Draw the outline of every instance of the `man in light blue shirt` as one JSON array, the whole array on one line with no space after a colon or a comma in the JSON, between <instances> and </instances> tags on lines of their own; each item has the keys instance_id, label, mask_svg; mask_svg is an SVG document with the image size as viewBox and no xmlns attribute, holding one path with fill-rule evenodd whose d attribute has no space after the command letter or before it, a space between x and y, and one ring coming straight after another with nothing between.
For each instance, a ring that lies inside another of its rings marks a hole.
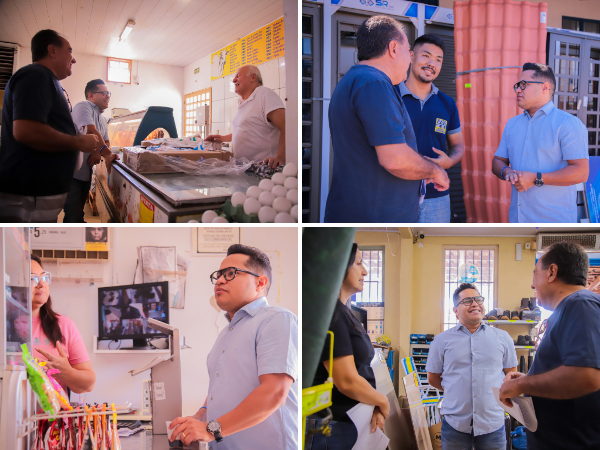
<instances>
[{"instance_id":1,"label":"man in light blue shirt","mask_svg":"<svg viewBox=\"0 0 600 450\"><path fill-rule=\"evenodd\" d=\"M429 382L432 386L445 391L441 412L443 416L442 433L442 450L460 450L473 447L477 450L503 450L507 447L504 426L504 412L494 399L491 388L501 386L505 374L516 371L517 359L513 341L508 333L483 323L482 319L485 313L484 300L473 284L463 283L455 290L453 297L454 309L460 324L436 336L430 347L426 368Z\"/></svg>"},{"instance_id":2,"label":"man in light blue shirt","mask_svg":"<svg viewBox=\"0 0 600 450\"><path fill-rule=\"evenodd\" d=\"M496 151L492 166L492 172L501 179L512 183L511 202L508 219L512 223L535 223L546 222L577 223L576 184L587 181L589 170L589 161L587 137L587 131L583 123L576 117L555 107L552 101L556 85L554 73L549 66L536 63L526 63L518 82L514 86L518 106L524 110L523 114L510 119L505 127L499 147Z\"/></svg>"},{"instance_id":3,"label":"man in light blue shirt","mask_svg":"<svg viewBox=\"0 0 600 450\"><path fill-rule=\"evenodd\" d=\"M219 269L210 276L215 288L215 298L220 308L225 311L229 324L219 335L207 359L210 382L207 397L203 407L193 416L174 419L169 428L174 429L171 440L180 439L186 446L196 440L209 442L209 450L259 449L298 450L298 337L297 316L283 308L270 306L266 299L271 278L271 267L268 257L258 249L238 244L231 246Z\"/></svg>"},{"instance_id":4,"label":"man in light blue shirt","mask_svg":"<svg viewBox=\"0 0 600 450\"><path fill-rule=\"evenodd\" d=\"M85 92L86 100L78 103L74 106L71 113L73 121L79 133L85 129L85 134L94 134L98 139L98 146L95 152L89 153L78 152L78 158L64 208L65 214L63 223L84 223L84 208L90 190L93 166L99 163L103 156L109 173L110 173L112 162L119 157L110 151L110 143L108 137L108 123L102 114L108 107L111 95L103 80L97 79L86 83Z\"/></svg>"}]
</instances>

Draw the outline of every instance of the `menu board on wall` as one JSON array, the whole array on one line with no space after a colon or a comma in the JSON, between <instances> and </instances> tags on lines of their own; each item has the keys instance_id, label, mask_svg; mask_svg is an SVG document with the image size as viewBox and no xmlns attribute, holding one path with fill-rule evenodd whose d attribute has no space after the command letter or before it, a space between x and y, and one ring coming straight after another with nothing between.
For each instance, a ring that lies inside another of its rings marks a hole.
<instances>
[{"instance_id":1,"label":"menu board on wall","mask_svg":"<svg viewBox=\"0 0 600 450\"><path fill-rule=\"evenodd\" d=\"M282 17L240 39L218 51L211 54L211 80L213 80L236 73L239 67L246 65L258 65L284 56L284 23Z\"/></svg>"}]
</instances>

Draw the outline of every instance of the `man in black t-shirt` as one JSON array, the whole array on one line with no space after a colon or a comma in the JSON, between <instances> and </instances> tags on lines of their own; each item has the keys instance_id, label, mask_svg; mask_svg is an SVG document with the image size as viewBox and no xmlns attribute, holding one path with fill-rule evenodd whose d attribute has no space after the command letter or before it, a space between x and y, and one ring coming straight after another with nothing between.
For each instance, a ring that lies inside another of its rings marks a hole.
<instances>
[{"instance_id":1,"label":"man in black t-shirt","mask_svg":"<svg viewBox=\"0 0 600 450\"><path fill-rule=\"evenodd\" d=\"M551 245L538 261L534 270L532 287L536 290L536 295L541 306L554 312L547 320L547 328L538 347L535 359L528 374L512 373L506 377L500 391L500 398L507 405L512 405L510 399L521 394L526 394L532 397L538 424L536 432L527 431L528 450L563 449L600 450L600 296L586 289L589 263L584 249L576 244L563 242Z\"/></svg>"},{"instance_id":2,"label":"man in black t-shirt","mask_svg":"<svg viewBox=\"0 0 600 450\"><path fill-rule=\"evenodd\" d=\"M63 207L73 174L79 151L86 153L93 152L97 146L97 138L93 135L78 135L70 113L68 98L59 81L71 75L72 65L76 62L72 55L72 48L68 41L53 30L41 30L32 38L31 45L33 63L20 69L10 78L4 93L1 136L2 148L0 152L0 222L56 222L59 214Z\"/></svg>"}]
</instances>

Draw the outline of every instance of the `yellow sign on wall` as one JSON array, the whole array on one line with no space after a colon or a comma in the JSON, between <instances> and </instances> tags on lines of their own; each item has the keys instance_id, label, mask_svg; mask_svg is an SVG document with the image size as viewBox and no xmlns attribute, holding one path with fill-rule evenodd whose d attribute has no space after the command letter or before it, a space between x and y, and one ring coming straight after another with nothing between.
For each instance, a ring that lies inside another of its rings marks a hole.
<instances>
[{"instance_id":1,"label":"yellow sign on wall","mask_svg":"<svg viewBox=\"0 0 600 450\"><path fill-rule=\"evenodd\" d=\"M284 23L282 18L272 22L211 55L211 80L213 80L236 73L239 67L246 65L258 65L284 56Z\"/></svg>"}]
</instances>

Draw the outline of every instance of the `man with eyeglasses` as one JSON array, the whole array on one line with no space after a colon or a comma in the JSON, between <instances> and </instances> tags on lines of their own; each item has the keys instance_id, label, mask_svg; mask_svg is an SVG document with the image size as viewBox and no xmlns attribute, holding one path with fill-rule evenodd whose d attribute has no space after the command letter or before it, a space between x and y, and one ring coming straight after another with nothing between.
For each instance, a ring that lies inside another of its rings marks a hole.
<instances>
[{"instance_id":1,"label":"man with eyeglasses","mask_svg":"<svg viewBox=\"0 0 600 450\"><path fill-rule=\"evenodd\" d=\"M66 200L78 154L93 152L97 145L97 137L90 135L79 135L71 117L66 95L59 81L71 76L74 59L70 42L53 30L41 30L31 39L32 64L22 67L12 75L4 92L1 134L2 149L0 153L0 222L56 222Z\"/></svg>"},{"instance_id":2,"label":"man with eyeglasses","mask_svg":"<svg viewBox=\"0 0 600 450\"><path fill-rule=\"evenodd\" d=\"M297 450L298 418L298 340L297 317L289 311L282 308L269 305L266 298L272 280L270 263L266 254L255 248L237 244L229 247L228 252L219 269L211 274L217 304L224 311L229 324L221 331L207 359L207 363L210 381L206 400L195 416L175 418L169 428L173 430L171 442L178 438L186 445L196 440L209 442L216 440L209 448L223 450L241 449L252 450L272 449L285 450Z\"/></svg>"},{"instance_id":3,"label":"man with eyeglasses","mask_svg":"<svg viewBox=\"0 0 600 450\"><path fill-rule=\"evenodd\" d=\"M535 357L527 375L519 373L512 373L506 376L500 390L500 400L512 407L512 398L524 394L531 397L538 423L536 432L527 430L527 450L595 450L600 449L600 295L587 289L588 284L589 260L585 249L579 245L571 242L558 242L547 248L537 262L533 272L532 287L535 291L538 302L544 309L552 311L545 331L540 328L541 340L537 346Z\"/></svg>"},{"instance_id":4,"label":"man with eyeglasses","mask_svg":"<svg viewBox=\"0 0 600 450\"><path fill-rule=\"evenodd\" d=\"M98 140L98 145L95 151L89 154L79 153L78 159L64 208L65 214L63 222L68 223L84 223L84 208L90 190L93 168L103 158L110 174L112 161L120 158L111 152L108 137L108 122L102 114L108 107L111 95L103 80L97 78L87 83L84 91L86 100L78 103L73 107L72 115L73 121L79 129L86 129L87 134L96 136Z\"/></svg>"},{"instance_id":5,"label":"man with eyeglasses","mask_svg":"<svg viewBox=\"0 0 600 450\"><path fill-rule=\"evenodd\" d=\"M556 80L552 69L548 66L536 63L525 63L518 82L514 86L518 106L524 110L522 115L511 118L505 127L500 144L495 154L491 171L499 178L512 184L511 201L508 220L512 223L552 222L569 223L577 223L576 185L587 180L589 172L589 163L587 131L583 123L577 117L556 108L552 101L556 87Z\"/></svg>"},{"instance_id":6,"label":"man with eyeglasses","mask_svg":"<svg viewBox=\"0 0 600 450\"><path fill-rule=\"evenodd\" d=\"M485 313L484 300L472 283L461 283L453 294L454 312L459 322L458 325L437 335L430 346L426 367L429 384L445 391L441 412L443 416L441 440L443 450L460 450L473 448L477 450L506 450L506 435L504 427L504 412L493 397L491 387L500 387L505 374L517 371L517 357L513 341L507 332L490 326L482 322Z\"/></svg>"}]
</instances>

